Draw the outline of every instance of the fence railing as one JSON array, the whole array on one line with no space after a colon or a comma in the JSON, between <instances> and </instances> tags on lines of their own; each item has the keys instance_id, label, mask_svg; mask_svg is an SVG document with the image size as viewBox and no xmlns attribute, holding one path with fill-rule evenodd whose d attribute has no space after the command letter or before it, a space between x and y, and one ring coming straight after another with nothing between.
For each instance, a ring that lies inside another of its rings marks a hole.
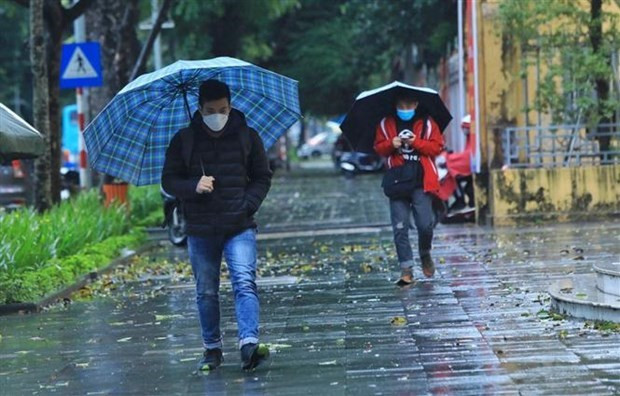
<instances>
[{"instance_id":1,"label":"fence railing","mask_svg":"<svg viewBox=\"0 0 620 396\"><path fill-rule=\"evenodd\" d=\"M543 127L513 127L505 129L502 138L504 165L514 168L530 168L614 164L620 163L620 124L600 124L595 132L584 125L555 125ZM600 147L608 146L605 150Z\"/></svg>"}]
</instances>

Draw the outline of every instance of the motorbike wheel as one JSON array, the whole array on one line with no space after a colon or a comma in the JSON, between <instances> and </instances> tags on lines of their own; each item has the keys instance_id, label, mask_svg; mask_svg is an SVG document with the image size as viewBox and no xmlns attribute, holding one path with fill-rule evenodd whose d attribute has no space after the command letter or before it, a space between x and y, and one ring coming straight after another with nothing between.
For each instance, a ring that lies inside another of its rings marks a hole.
<instances>
[{"instance_id":1,"label":"motorbike wheel","mask_svg":"<svg viewBox=\"0 0 620 396\"><path fill-rule=\"evenodd\" d=\"M168 225L168 235L170 242L176 246L185 246L187 243L187 236L185 232L185 221L182 215L178 211L178 207L174 207L171 219Z\"/></svg>"}]
</instances>

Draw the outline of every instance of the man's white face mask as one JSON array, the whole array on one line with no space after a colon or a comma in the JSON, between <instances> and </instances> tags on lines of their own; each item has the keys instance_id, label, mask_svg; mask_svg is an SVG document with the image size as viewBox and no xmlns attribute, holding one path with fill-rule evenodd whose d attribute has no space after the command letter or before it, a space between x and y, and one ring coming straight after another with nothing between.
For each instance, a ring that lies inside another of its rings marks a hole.
<instances>
[{"instance_id":1,"label":"man's white face mask","mask_svg":"<svg viewBox=\"0 0 620 396\"><path fill-rule=\"evenodd\" d=\"M221 114L217 113L218 114L203 115L203 121L212 131L218 132L222 130L225 126L228 120L229 116L225 114Z\"/></svg>"}]
</instances>

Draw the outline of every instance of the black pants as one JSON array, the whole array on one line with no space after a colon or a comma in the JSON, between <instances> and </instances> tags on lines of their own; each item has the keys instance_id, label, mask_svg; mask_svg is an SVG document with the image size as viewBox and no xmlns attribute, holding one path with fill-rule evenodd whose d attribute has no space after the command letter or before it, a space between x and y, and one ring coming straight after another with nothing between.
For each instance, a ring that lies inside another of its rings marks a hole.
<instances>
[{"instance_id":1,"label":"black pants","mask_svg":"<svg viewBox=\"0 0 620 396\"><path fill-rule=\"evenodd\" d=\"M417 188L413 193L410 199L390 199L390 205L391 219L394 236L394 240L398 258L401 268L408 268L413 266L413 253L409 237L410 222L411 214L413 214L418 235L418 250L420 257L430 254L432 245L433 231L435 223L435 218L432 205L432 199L431 195L424 192L422 188Z\"/></svg>"}]
</instances>

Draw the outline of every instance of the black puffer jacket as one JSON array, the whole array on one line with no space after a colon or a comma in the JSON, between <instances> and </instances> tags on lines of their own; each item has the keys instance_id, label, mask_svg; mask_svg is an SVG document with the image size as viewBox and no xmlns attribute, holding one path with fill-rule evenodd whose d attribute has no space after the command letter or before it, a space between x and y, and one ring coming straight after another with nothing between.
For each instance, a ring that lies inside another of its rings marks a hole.
<instances>
[{"instance_id":1,"label":"black puffer jacket","mask_svg":"<svg viewBox=\"0 0 620 396\"><path fill-rule=\"evenodd\" d=\"M240 111L233 109L226 125L222 131L215 133L209 130L203 122L200 112L196 112L189 126L179 131L172 139L167 150L162 176L162 185L165 191L181 199L184 204L188 235L205 237L217 235L231 236L256 226L253 216L266 196L270 187L272 174L261 138L256 131L248 127L244 115ZM204 171L204 175L215 177L214 192L199 194L195 192L197 184Z\"/></svg>"}]
</instances>

